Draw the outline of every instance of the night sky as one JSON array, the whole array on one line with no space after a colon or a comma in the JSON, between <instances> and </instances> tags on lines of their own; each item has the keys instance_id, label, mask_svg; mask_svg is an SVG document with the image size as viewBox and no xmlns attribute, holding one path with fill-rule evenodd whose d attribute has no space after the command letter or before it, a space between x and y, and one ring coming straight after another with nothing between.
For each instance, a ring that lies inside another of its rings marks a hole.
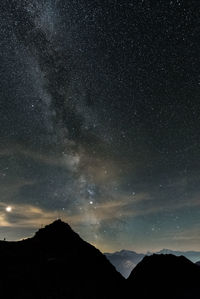
<instances>
[{"instance_id":1,"label":"night sky","mask_svg":"<svg viewBox=\"0 0 200 299\"><path fill-rule=\"evenodd\" d=\"M182 250L200 250L200 45L200 3L196 0L140 0L136 1L112 0L1 0L0 7L0 239L16 240L30 236L40 227L60 217L85 239L103 251L130 249L142 252L167 248Z\"/></svg>"}]
</instances>

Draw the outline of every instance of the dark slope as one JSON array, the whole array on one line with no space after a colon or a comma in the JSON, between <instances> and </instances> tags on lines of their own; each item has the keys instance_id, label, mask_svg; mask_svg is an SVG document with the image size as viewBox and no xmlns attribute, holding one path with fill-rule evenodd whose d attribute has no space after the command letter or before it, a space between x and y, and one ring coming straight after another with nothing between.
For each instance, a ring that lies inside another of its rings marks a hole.
<instances>
[{"instance_id":1,"label":"dark slope","mask_svg":"<svg viewBox=\"0 0 200 299\"><path fill-rule=\"evenodd\" d=\"M33 238L17 242L0 241L0 290L1 298L26 299L109 299L155 298L174 299L186 298L195 299L200 298L200 267L194 264L182 256L178 257L171 255L158 255L146 256L135 268L132 272L127 281L120 275L101 252L91 245L80 238L67 224L58 220L38 231Z\"/></svg>"},{"instance_id":2,"label":"dark slope","mask_svg":"<svg viewBox=\"0 0 200 299\"><path fill-rule=\"evenodd\" d=\"M0 286L1 298L40 299L53 298L58 299L62 298L77 299L105 299L116 298L120 297L120 289L122 289L124 281L123 277L119 274L102 253L94 247L81 239L67 224L59 220L38 231L33 238L17 242L10 242L0 241L0 263L1 267L0 276Z\"/></svg>"},{"instance_id":3,"label":"dark slope","mask_svg":"<svg viewBox=\"0 0 200 299\"><path fill-rule=\"evenodd\" d=\"M195 264L199 266L200 266L200 261L197 261Z\"/></svg>"},{"instance_id":4,"label":"dark slope","mask_svg":"<svg viewBox=\"0 0 200 299\"><path fill-rule=\"evenodd\" d=\"M134 297L129 296L129 298L133 298L138 295L139 298L177 298L175 299L184 298L193 299L200 298L200 267L194 264L183 256L178 257L173 255L157 255L155 254L151 256L146 256L135 268L130 275L127 281L128 282L129 294L134 293Z\"/></svg>"}]
</instances>

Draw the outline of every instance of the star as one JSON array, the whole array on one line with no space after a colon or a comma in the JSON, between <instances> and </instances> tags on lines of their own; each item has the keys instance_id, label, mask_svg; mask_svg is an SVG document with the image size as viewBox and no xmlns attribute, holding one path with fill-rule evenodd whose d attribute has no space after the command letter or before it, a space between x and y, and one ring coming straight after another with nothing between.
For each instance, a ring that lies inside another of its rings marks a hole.
<instances>
[{"instance_id":1,"label":"star","mask_svg":"<svg viewBox=\"0 0 200 299\"><path fill-rule=\"evenodd\" d=\"M12 212L12 207L10 206L8 206L5 208L6 212Z\"/></svg>"}]
</instances>

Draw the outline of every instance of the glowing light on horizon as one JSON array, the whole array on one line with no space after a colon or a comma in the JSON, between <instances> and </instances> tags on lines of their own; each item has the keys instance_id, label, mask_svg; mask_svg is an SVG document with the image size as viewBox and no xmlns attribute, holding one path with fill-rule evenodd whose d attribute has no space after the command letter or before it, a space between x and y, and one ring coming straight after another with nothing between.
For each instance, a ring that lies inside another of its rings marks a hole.
<instances>
[{"instance_id":1,"label":"glowing light on horizon","mask_svg":"<svg viewBox=\"0 0 200 299\"><path fill-rule=\"evenodd\" d=\"M7 206L6 209L7 212L12 212L12 207L11 206Z\"/></svg>"}]
</instances>

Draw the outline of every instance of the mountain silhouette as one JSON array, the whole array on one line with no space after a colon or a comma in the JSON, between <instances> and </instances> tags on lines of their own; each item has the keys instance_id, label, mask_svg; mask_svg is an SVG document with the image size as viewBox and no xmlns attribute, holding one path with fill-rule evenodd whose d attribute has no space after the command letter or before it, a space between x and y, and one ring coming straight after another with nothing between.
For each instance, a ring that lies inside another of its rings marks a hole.
<instances>
[{"instance_id":1,"label":"mountain silhouette","mask_svg":"<svg viewBox=\"0 0 200 299\"><path fill-rule=\"evenodd\" d=\"M125 250L115 252L111 253L104 253L108 259L122 275L126 278L130 275L131 272L136 266L144 257L146 255L152 255L154 253L153 252L147 252L146 254L134 252L135 251ZM168 249L163 249L157 252L154 252L156 254L172 254L176 256L184 256L191 261L195 263L199 261L200 261L200 252L196 251L176 251Z\"/></svg>"},{"instance_id":2,"label":"mountain silhouette","mask_svg":"<svg viewBox=\"0 0 200 299\"><path fill-rule=\"evenodd\" d=\"M162 254L146 256L134 269L126 281L121 275L101 252L93 246L81 239L79 235L72 230L70 226L60 220L57 220L52 223L37 231L33 237L22 241L14 242L0 241L0 292L1 298L8 299L100 299L144 299L148 298L181 299L195 299L200 298L200 287L199 283L200 277L200 267L182 256L178 257L170 254ZM127 256L128 252L122 251L121 255ZM128 253L132 256L132 252Z\"/></svg>"},{"instance_id":3,"label":"mountain silhouette","mask_svg":"<svg viewBox=\"0 0 200 299\"><path fill-rule=\"evenodd\" d=\"M67 299L101 299L120 298L120 291L123 287L124 279L115 269L101 252L93 246L83 240L71 229L69 225L57 219L56 221L39 230L34 237L24 240L16 242L12 242L0 241L0 264L1 268L0 275L0 290L1 298L24 299L41 299Z\"/></svg>"},{"instance_id":4,"label":"mountain silhouette","mask_svg":"<svg viewBox=\"0 0 200 299\"><path fill-rule=\"evenodd\" d=\"M199 266L200 266L200 261L197 261L195 264Z\"/></svg>"},{"instance_id":5,"label":"mountain silhouette","mask_svg":"<svg viewBox=\"0 0 200 299\"><path fill-rule=\"evenodd\" d=\"M172 299L187 298L193 299L200 298L200 287L199 283L200 275L200 267L194 264L186 258L182 256L178 257L170 254L165 255L161 254L156 254L149 256L145 256L143 260L137 265L131 273L127 281L128 284L129 294L133 288L136 298L165 298Z\"/></svg>"}]
</instances>

